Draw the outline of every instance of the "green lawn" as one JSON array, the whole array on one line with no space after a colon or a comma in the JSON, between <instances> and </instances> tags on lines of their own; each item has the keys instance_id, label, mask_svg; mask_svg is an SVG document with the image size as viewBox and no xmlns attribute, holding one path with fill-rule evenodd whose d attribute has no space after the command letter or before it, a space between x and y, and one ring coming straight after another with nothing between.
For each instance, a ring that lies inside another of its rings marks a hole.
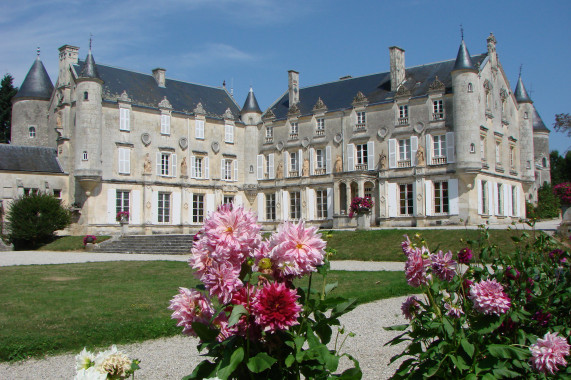
<instances>
[{"instance_id":1,"label":"green lawn","mask_svg":"<svg viewBox=\"0 0 571 380\"><path fill-rule=\"evenodd\" d=\"M55 251L69 251L82 250L84 249L83 240L85 236L67 236L57 237L54 241L39 248L38 250ZM111 238L111 236L96 236L96 242L100 243Z\"/></svg>"},{"instance_id":2,"label":"green lawn","mask_svg":"<svg viewBox=\"0 0 571 380\"><path fill-rule=\"evenodd\" d=\"M32 356L65 352L78 352L85 346L94 349L116 344L123 344L179 334L181 330L170 317L171 311L167 309L170 300L177 292L178 287L191 287L197 284L188 265L183 262L110 262L78 264L0 267L0 343L0 361L17 360ZM402 272L348 272L338 271L330 273L328 282L338 281L340 285L335 294L347 297L357 297L361 303L411 293L415 290L407 285ZM321 286L320 275L314 275L313 287Z\"/></svg>"}]
</instances>

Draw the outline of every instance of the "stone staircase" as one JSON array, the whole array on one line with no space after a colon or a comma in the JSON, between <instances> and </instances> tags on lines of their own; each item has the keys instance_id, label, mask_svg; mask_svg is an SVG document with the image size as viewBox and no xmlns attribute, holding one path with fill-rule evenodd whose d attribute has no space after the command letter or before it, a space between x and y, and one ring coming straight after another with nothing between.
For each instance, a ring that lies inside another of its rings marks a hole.
<instances>
[{"instance_id":1,"label":"stone staircase","mask_svg":"<svg viewBox=\"0 0 571 380\"><path fill-rule=\"evenodd\" d=\"M192 247L194 235L189 234L187 235L127 235L111 239L101 243L92 250L96 252L131 253L146 254L181 254L179 255L189 254Z\"/></svg>"}]
</instances>

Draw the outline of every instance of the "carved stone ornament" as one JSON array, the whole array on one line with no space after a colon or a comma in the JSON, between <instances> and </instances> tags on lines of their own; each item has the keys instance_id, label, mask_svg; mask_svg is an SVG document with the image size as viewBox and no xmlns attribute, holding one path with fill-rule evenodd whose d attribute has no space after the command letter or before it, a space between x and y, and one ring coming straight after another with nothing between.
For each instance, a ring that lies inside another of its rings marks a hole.
<instances>
[{"instance_id":1,"label":"carved stone ornament","mask_svg":"<svg viewBox=\"0 0 571 380\"><path fill-rule=\"evenodd\" d=\"M321 98L319 97L316 103L313 108L313 111L317 111L326 110L327 108L327 107Z\"/></svg>"},{"instance_id":2,"label":"carved stone ornament","mask_svg":"<svg viewBox=\"0 0 571 380\"><path fill-rule=\"evenodd\" d=\"M308 144L309 146L310 141L308 137L306 137L302 139L301 144L304 148L307 148Z\"/></svg>"},{"instance_id":3,"label":"carved stone ornament","mask_svg":"<svg viewBox=\"0 0 571 380\"><path fill-rule=\"evenodd\" d=\"M186 150L188 146L188 139L185 137L181 137L179 140L179 146L180 146L182 150Z\"/></svg>"},{"instance_id":4,"label":"carved stone ornament","mask_svg":"<svg viewBox=\"0 0 571 380\"><path fill-rule=\"evenodd\" d=\"M230 108L227 108L223 116L225 120L234 120L234 116L231 111Z\"/></svg>"},{"instance_id":5,"label":"carved stone ornament","mask_svg":"<svg viewBox=\"0 0 571 380\"><path fill-rule=\"evenodd\" d=\"M188 203L184 203L184 205L183 206L185 210L187 210L189 206Z\"/></svg>"},{"instance_id":6,"label":"carved stone ornament","mask_svg":"<svg viewBox=\"0 0 571 380\"><path fill-rule=\"evenodd\" d=\"M438 76L436 76L434 82L431 83L429 87L429 90L432 91L443 91L445 90L445 86L443 82L439 80Z\"/></svg>"},{"instance_id":7,"label":"carved stone ornament","mask_svg":"<svg viewBox=\"0 0 571 380\"><path fill-rule=\"evenodd\" d=\"M147 146L151 144L151 135L148 133L146 132L141 134L141 140L144 145Z\"/></svg>"},{"instance_id":8,"label":"carved stone ornament","mask_svg":"<svg viewBox=\"0 0 571 380\"><path fill-rule=\"evenodd\" d=\"M410 91L409 91L404 84L401 84L397 90L396 96L399 97L407 97L411 95Z\"/></svg>"},{"instance_id":9,"label":"carved stone ornament","mask_svg":"<svg viewBox=\"0 0 571 380\"><path fill-rule=\"evenodd\" d=\"M343 139L343 137L341 133L337 133L334 137L335 144L336 143L340 143Z\"/></svg>"},{"instance_id":10,"label":"carved stone ornament","mask_svg":"<svg viewBox=\"0 0 571 380\"><path fill-rule=\"evenodd\" d=\"M275 115L271 109L270 109L264 114L263 119L267 120L271 119L275 119L276 116Z\"/></svg>"},{"instance_id":11,"label":"carved stone ornament","mask_svg":"<svg viewBox=\"0 0 571 380\"><path fill-rule=\"evenodd\" d=\"M387 128L383 127L378 130L377 134L380 138L384 138L388 133L388 132Z\"/></svg>"},{"instance_id":12,"label":"carved stone ornament","mask_svg":"<svg viewBox=\"0 0 571 380\"><path fill-rule=\"evenodd\" d=\"M506 89L504 88L503 87L500 91L500 96L503 102L508 97L508 93Z\"/></svg>"},{"instance_id":13,"label":"carved stone ornament","mask_svg":"<svg viewBox=\"0 0 571 380\"><path fill-rule=\"evenodd\" d=\"M118 101L125 102L131 102L132 100L128 95L125 89L118 98Z\"/></svg>"},{"instance_id":14,"label":"carved stone ornament","mask_svg":"<svg viewBox=\"0 0 571 380\"><path fill-rule=\"evenodd\" d=\"M205 115L206 113L206 112L201 102L199 102L193 111L195 114L200 115Z\"/></svg>"},{"instance_id":15,"label":"carved stone ornament","mask_svg":"<svg viewBox=\"0 0 571 380\"><path fill-rule=\"evenodd\" d=\"M220 147L219 143L215 141L216 142L212 142L211 147L212 151L216 154L220 151Z\"/></svg>"},{"instance_id":16,"label":"carved stone ornament","mask_svg":"<svg viewBox=\"0 0 571 380\"><path fill-rule=\"evenodd\" d=\"M288 115L300 114L300 110L297 102L289 107Z\"/></svg>"},{"instance_id":17,"label":"carved stone ornament","mask_svg":"<svg viewBox=\"0 0 571 380\"><path fill-rule=\"evenodd\" d=\"M381 196L380 198L380 202L383 203L385 203L385 199L386 200L384 196Z\"/></svg>"},{"instance_id":18,"label":"carved stone ornament","mask_svg":"<svg viewBox=\"0 0 571 380\"><path fill-rule=\"evenodd\" d=\"M283 141L281 141L276 144L276 149L281 152L283 150L284 146L284 145Z\"/></svg>"},{"instance_id":19,"label":"carved stone ornament","mask_svg":"<svg viewBox=\"0 0 571 380\"><path fill-rule=\"evenodd\" d=\"M417 196L417 201L420 202L422 201L422 196L423 195L419 194Z\"/></svg>"},{"instance_id":20,"label":"carved stone ornament","mask_svg":"<svg viewBox=\"0 0 571 380\"><path fill-rule=\"evenodd\" d=\"M163 99L159 104L159 108L172 109L172 105L171 104L168 100L166 96L165 95Z\"/></svg>"},{"instance_id":21,"label":"carved stone ornament","mask_svg":"<svg viewBox=\"0 0 571 380\"><path fill-rule=\"evenodd\" d=\"M486 92L487 93L488 93L492 90L492 86L490 81L487 78L484 82L483 86Z\"/></svg>"},{"instance_id":22,"label":"carved stone ornament","mask_svg":"<svg viewBox=\"0 0 571 380\"><path fill-rule=\"evenodd\" d=\"M257 197L258 192L258 188L257 185L245 185L244 188L244 192L249 203L252 204L254 203Z\"/></svg>"},{"instance_id":23,"label":"carved stone ornament","mask_svg":"<svg viewBox=\"0 0 571 380\"><path fill-rule=\"evenodd\" d=\"M420 134L424 129L424 127L423 123L419 122L414 126L414 128L415 132Z\"/></svg>"},{"instance_id":24,"label":"carved stone ornament","mask_svg":"<svg viewBox=\"0 0 571 380\"><path fill-rule=\"evenodd\" d=\"M150 201L147 201L146 206L147 209L150 209L151 207L152 206Z\"/></svg>"},{"instance_id":25,"label":"carved stone ornament","mask_svg":"<svg viewBox=\"0 0 571 380\"><path fill-rule=\"evenodd\" d=\"M354 98L352 104L354 105L366 103L369 101L361 91L358 91L358 92Z\"/></svg>"}]
</instances>

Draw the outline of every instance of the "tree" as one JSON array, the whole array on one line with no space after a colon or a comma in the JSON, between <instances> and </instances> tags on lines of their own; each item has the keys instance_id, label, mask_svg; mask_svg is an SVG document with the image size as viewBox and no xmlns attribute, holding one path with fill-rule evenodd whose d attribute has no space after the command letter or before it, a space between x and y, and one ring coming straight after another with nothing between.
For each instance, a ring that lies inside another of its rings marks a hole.
<instances>
[{"instance_id":1,"label":"tree","mask_svg":"<svg viewBox=\"0 0 571 380\"><path fill-rule=\"evenodd\" d=\"M553 125L554 129L558 132L567 133L567 137L571 137L571 115L568 113L563 113L559 114L555 114L555 121Z\"/></svg>"},{"instance_id":2,"label":"tree","mask_svg":"<svg viewBox=\"0 0 571 380\"><path fill-rule=\"evenodd\" d=\"M10 74L6 74L3 78L0 83L0 143L9 143L11 135L11 119L12 105L11 100L16 94L18 90L17 88L13 87L13 78Z\"/></svg>"},{"instance_id":3,"label":"tree","mask_svg":"<svg viewBox=\"0 0 571 380\"><path fill-rule=\"evenodd\" d=\"M568 151L564 158L562 157L556 149L555 151L551 151L550 156L551 182L554 186L555 185L566 182L571 182L571 151Z\"/></svg>"},{"instance_id":4,"label":"tree","mask_svg":"<svg viewBox=\"0 0 571 380\"><path fill-rule=\"evenodd\" d=\"M55 231L63 229L71 223L71 215L69 210L62 205L60 200L49 194L39 193L16 199L11 205L7 214L8 238L16 250L29 249L33 249L51 241L55 238Z\"/></svg>"}]
</instances>

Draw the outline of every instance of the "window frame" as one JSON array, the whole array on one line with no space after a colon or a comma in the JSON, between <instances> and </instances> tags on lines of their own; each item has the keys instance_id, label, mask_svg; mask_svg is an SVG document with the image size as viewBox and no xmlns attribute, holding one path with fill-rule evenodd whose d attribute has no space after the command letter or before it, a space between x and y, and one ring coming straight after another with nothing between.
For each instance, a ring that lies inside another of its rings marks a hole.
<instances>
[{"instance_id":1,"label":"window frame","mask_svg":"<svg viewBox=\"0 0 571 380\"><path fill-rule=\"evenodd\" d=\"M301 192L299 191L291 191L289 192L290 198L290 211L289 215L291 220L300 220L301 218Z\"/></svg>"},{"instance_id":2,"label":"window frame","mask_svg":"<svg viewBox=\"0 0 571 380\"><path fill-rule=\"evenodd\" d=\"M162 224L166 224L171 222L171 192L165 192L159 191L157 198L157 222Z\"/></svg>"},{"instance_id":3,"label":"window frame","mask_svg":"<svg viewBox=\"0 0 571 380\"><path fill-rule=\"evenodd\" d=\"M116 211L116 215L120 212L127 212L129 213L129 217L131 216L130 207L130 191L128 190L116 190L116 202L115 206Z\"/></svg>"},{"instance_id":4,"label":"window frame","mask_svg":"<svg viewBox=\"0 0 571 380\"><path fill-rule=\"evenodd\" d=\"M266 209L265 213L267 222L268 221L272 221L276 220L276 194L274 193L267 193L265 194L266 202Z\"/></svg>"},{"instance_id":5,"label":"window frame","mask_svg":"<svg viewBox=\"0 0 571 380\"><path fill-rule=\"evenodd\" d=\"M405 161L411 161L412 157L411 158L412 150L412 146L410 137L408 138L402 139L398 139L397 141L398 155L398 161L404 162Z\"/></svg>"},{"instance_id":6,"label":"window frame","mask_svg":"<svg viewBox=\"0 0 571 380\"><path fill-rule=\"evenodd\" d=\"M356 114L357 120L356 124L359 125L365 125L366 123L366 112L364 111L357 111Z\"/></svg>"},{"instance_id":7,"label":"window frame","mask_svg":"<svg viewBox=\"0 0 571 380\"><path fill-rule=\"evenodd\" d=\"M121 131L130 131L130 108L120 107L119 122L120 120L119 129Z\"/></svg>"},{"instance_id":8,"label":"window frame","mask_svg":"<svg viewBox=\"0 0 571 380\"><path fill-rule=\"evenodd\" d=\"M234 125L226 123L224 129L225 127L225 140L224 138L225 143L233 144L234 142Z\"/></svg>"},{"instance_id":9,"label":"window frame","mask_svg":"<svg viewBox=\"0 0 571 380\"><path fill-rule=\"evenodd\" d=\"M444 120L444 104L442 99L435 99L437 100L433 100L433 120Z\"/></svg>"},{"instance_id":10,"label":"window frame","mask_svg":"<svg viewBox=\"0 0 571 380\"><path fill-rule=\"evenodd\" d=\"M130 158L131 149L127 148L118 148L118 174L128 175L132 174L130 172Z\"/></svg>"},{"instance_id":11,"label":"window frame","mask_svg":"<svg viewBox=\"0 0 571 380\"><path fill-rule=\"evenodd\" d=\"M204 211L205 203L204 205L205 195L201 193L196 193L192 195L192 224L204 223Z\"/></svg>"},{"instance_id":12,"label":"window frame","mask_svg":"<svg viewBox=\"0 0 571 380\"><path fill-rule=\"evenodd\" d=\"M37 131L35 126L30 126L28 130L29 134L30 135L28 135L30 139L35 139L37 136Z\"/></svg>"},{"instance_id":13,"label":"window frame","mask_svg":"<svg viewBox=\"0 0 571 380\"><path fill-rule=\"evenodd\" d=\"M164 114L161 114L161 134L164 135L170 135L171 133L171 115L166 113L162 113Z\"/></svg>"},{"instance_id":14,"label":"window frame","mask_svg":"<svg viewBox=\"0 0 571 380\"><path fill-rule=\"evenodd\" d=\"M398 197L398 210L399 216L413 216L414 212L414 189L412 183L403 183L398 185L399 186ZM403 196L403 191L404 193L404 199ZM402 190L404 186L404 191Z\"/></svg>"},{"instance_id":15,"label":"window frame","mask_svg":"<svg viewBox=\"0 0 571 380\"><path fill-rule=\"evenodd\" d=\"M231 181L233 180L232 175L233 161L235 160L229 159L225 159L224 163L224 167L223 180L227 181Z\"/></svg>"},{"instance_id":16,"label":"window frame","mask_svg":"<svg viewBox=\"0 0 571 380\"><path fill-rule=\"evenodd\" d=\"M355 159L355 165L363 165L367 167L368 165L368 145L369 144L366 143L362 144L355 144L355 150L356 154Z\"/></svg>"},{"instance_id":17,"label":"window frame","mask_svg":"<svg viewBox=\"0 0 571 380\"><path fill-rule=\"evenodd\" d=\"M440 158L444 157L444 159L447 155L447 149L446 134L442 134L438 135L433 135L432 138L433 143L432 156L434 158ZM437 148L438 145L438 150Z\"/></svg>"},{"instance_id":18,"label":"window frame","mask_svg":"<svg viewBox=\"0 0 571 380\"><path fill-rule=\"evenodd\" d=\"M325 189L317 189L316 191L315 189L316 199L316 218L319 219L326 219L327 217L327 190Z\"/></svg>"},{"instance_id":19,"label":"window frame","mask_svg":"<svg viewBox=\"0 0 571 380\"><path fill-rule=\"evenodd\" d=\"M433 201L434 215L446 215L450 213L449 183L449 181L433 181Z\"/></svg>"},{"instance_id":20,"label":"window frame","mask_svg":"<svg viewBox=\"0 0 571 380\"><path fill-rule=\"evenodd\" d=\"M161 164L161 171L159 175L165 177L170 177L171 175L170 171L171 167L171 158L172 154L169 152L160 152Z\"/></svg>"},{"instance_id":21,"label":"window frame","mask_svg":"<svg viewBox=\"0 0 571 380\"><path fill-rule=\"evenodd\" d=\"M205 124L205 120L200 119L196 119L195 122L195 139L197 139L204 140Z\"/></svg>"}]
</instances>

